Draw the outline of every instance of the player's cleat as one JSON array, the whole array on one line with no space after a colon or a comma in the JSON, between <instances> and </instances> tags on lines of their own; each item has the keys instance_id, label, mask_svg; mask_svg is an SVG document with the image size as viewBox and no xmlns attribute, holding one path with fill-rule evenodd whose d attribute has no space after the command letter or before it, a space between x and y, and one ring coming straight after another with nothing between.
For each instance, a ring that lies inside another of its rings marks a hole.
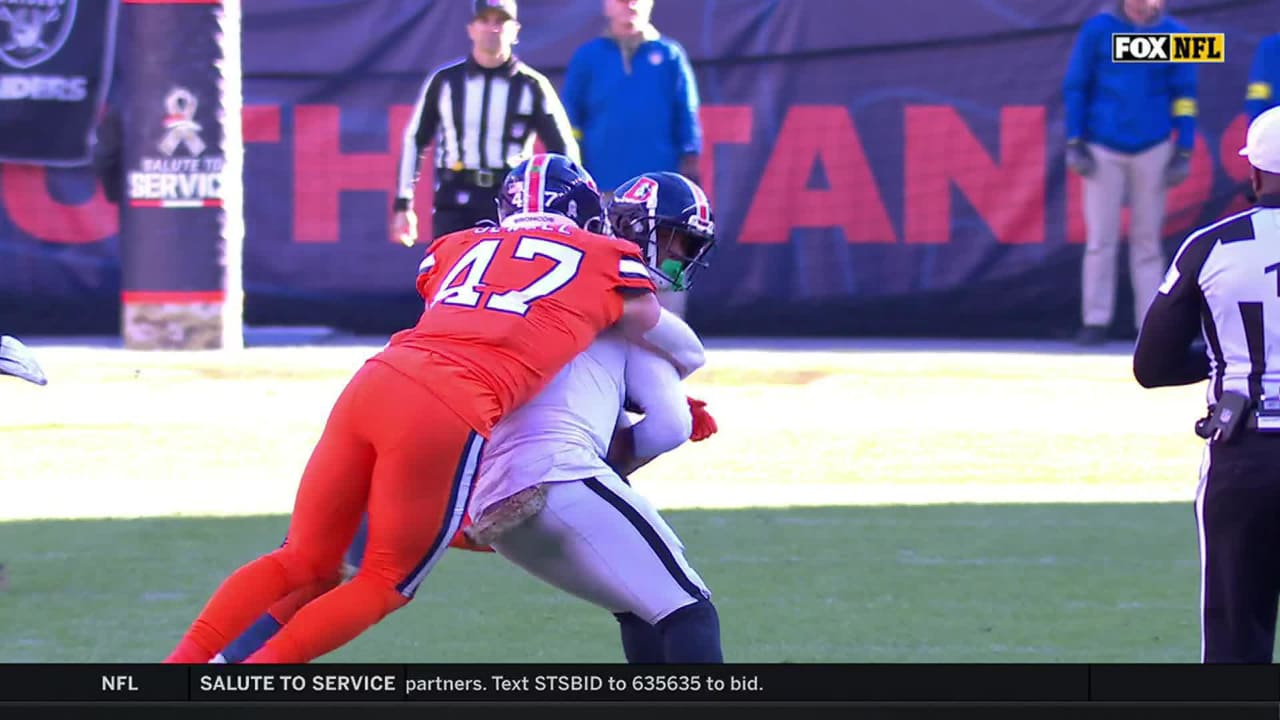
<instances>
[{"instance_id":1,"label":"player's cleat","mask_svg":"<svg viewBox=\"0 0 1280 720\"><path fill-rule=\"evenodd\" d=\"M46 385L48 381L43 371L28 348L14 337L10 336L0 336L0 374L9 375L20 378L41 386Z\"/></svg>"}]
</instances>

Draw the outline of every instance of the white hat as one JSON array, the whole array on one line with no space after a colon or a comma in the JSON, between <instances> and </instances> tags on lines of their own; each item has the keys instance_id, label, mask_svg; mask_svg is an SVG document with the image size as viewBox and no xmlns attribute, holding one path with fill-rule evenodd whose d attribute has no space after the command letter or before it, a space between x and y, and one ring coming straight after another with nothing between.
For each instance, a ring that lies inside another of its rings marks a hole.
<instances>
[{"instance_id":1,"label":"white hat","mask_svg":"<svg viewBox=\"0 0 1280 720\"><path fill-rule=\"evenodd\" d=\"M1265 172L1280 174L1280 106L1265 111L1252 121L1248 128L1245 147L1240 149L1239 155L1247 157L1251 165Z\"/></svg>"}]
</instances>

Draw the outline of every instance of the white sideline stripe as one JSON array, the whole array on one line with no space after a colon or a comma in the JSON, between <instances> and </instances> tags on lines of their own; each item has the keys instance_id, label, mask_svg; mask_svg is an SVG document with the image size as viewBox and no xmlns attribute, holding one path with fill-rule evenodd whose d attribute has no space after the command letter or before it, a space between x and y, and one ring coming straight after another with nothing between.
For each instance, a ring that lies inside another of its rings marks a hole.
<instances>
[{"instance_id":1,"label":"white sideline stripe","mask_svg":"<svg viewBox=\"0 0 1280 720\"><path fill-rule=\"evenodd\" d=\"M1200 662L1204 664L1206 647L1205 638L1205 625L1207 565L1205 514L1204 504L1206 500L1208 475L1210 468L1210 454L1207 447L1203 455L1199 485L1196 490L1194 506L1197 527L1200 570L1199 614L1200 628Z\"/></svg>"},{"instance_id":2,"label":"white sideline stripe","mask_svg":"<svg viewBox=\"0 0 1280 720\"><path fill-rule=\"evenodd\" d=\"M1187 484L1124 486L1101 484L1095 486L1047 485L893 485L837 485L700 483L647 481L637 475L635 487L660 509L730 509L829 506L917 506L947 504L971 504L1192 503L1196 492ZM81 486L73 494L48 485L14 486L12 497L23 499L18 503L0 505L0 520L116 518L183 516L237 516L290 513L297 482L284 482L268 487L253 479L221 487L217 493L191 495L191 488L140 481L134 487L123 487L117 483L108 488Z\"/></svg>"}]
</instances>

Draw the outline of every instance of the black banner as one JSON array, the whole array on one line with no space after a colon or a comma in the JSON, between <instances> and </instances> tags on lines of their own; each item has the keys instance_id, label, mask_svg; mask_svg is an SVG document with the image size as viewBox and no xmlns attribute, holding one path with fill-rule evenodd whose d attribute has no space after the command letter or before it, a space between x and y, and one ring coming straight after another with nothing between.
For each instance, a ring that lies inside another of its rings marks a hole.
<instances>
[{"instance_id":1,"label":"black banner","mask_svg":"<svg viewBox=\"0 0 1280 720\"><path fill-rule=\"evenodd\" d=\"M0 0L0 162L61 166L80 166L89 162L91 136L110 82L116 25L117 0Z\"/></svg>"},{"instance_id":2,"label":"black banner","mask_svg":"<svg viewBox=\"0 0 1280 720\"><path fill-rule=\"evenodd\" d=\"M738 703L742 702L1051 704L1064 703L1280 703L1280 668L1267 666L1091 665L726 665L716 666L492 665L125 665L0 665L0 703L125 702L133 703L324 702L381 703L443 702L447 703L612 702Z\"/></svg>"},{"instance_id":3,"label":"black banner","mask_svg":"<svg viewBox=\"0 0 1280 720\"><path fill-rule=\"evenodd\" d=\"M223 297L220 178L224 161L220 119L218 23L219 6L215 0L202 0L177 3L126 3L120 32L126 104L123 146L126 173L122 216L123 294L125 303L219 303Z\"/></svg>"}]
</instances>

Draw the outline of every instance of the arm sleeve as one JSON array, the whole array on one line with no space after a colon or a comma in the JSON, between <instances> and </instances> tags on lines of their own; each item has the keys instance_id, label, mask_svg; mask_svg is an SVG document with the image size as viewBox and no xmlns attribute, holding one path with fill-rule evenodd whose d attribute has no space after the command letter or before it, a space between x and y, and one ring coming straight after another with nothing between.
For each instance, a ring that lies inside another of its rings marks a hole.
<instances>
[{"instance_id":1,"label":"arm sleeve","mask_svg":"<svg viewBox=\"0 0 1280 720\"><path fill-rule=\"evenodd\" d=\"M1192 343L1201 329L1200 310L1203 298L1199 284L1200 270L1216 242L1212 235L1193 235L1181 247L1145 317L1134 352L1133 371L1136 380L1146 388L1192 384L1207 379L1209 368L1208 359L1204 352L1193 351Z\"/></svg>"},{"instance_id":2,"label":"arm sleeve","mask_svg":"<svg viewBox=\"0 0 1280 720\"><path fill-rule=\"evenodd\" d=\"M420 296L429 303L431 299L430 285L438 277L441 270L438 255L442 246L442 242L450 236L446 235L433 242L426 251L419 265L415 285Z\"/></svg>"},{"instance_id":3,"label":"arm sleeve","mask_svg":"<svg viewBox=\"0 0 1280 720\"><path fill-rule=\"evenodd\" d=\"M1063 83L1065 124L1067 140L1079 139L1086 140L1085 131L1087 108L1092 91L1093 79L1093 64L1095 33L1090 24L1086 24L1077 37L1071 53Z\"/></svg>"},{"instance_id":4,"label":"arm sleeve","mask_svg":"<svg viewBox=\"0 0 1280 720\"><path fill-rule=\"evenodd\" d=\"M640 408L645 415L633 426L635 454L640 459L653 458L677 447L688 439L692 431L692 417L676 369L664 359L645 349L632 345L628 349L625 376L625 385L628 399Z\"/></svg>"},{"instance_id":5,"label":"arm sleeve","mask_svg":"<svg viewBox=\"0 0 1280 720\"><path fill-rule=\"evenodd\" d=\"M393 209L397 211L407 211L412 205L414 190L419 174L422 154L434 139L439 123L438 99L443 82L438 71L428 78L422 86L412 114L404 130L401 151L397 166L397 188Z\"/></svg>"},{"instance_id":6,"label":"arm sleeve","mask_svg":"<svg viewBox=\"0 0 1280 720\"><path fill-rule=\"evenodd\" d=\"M538 89L539 103L533 121L534 129L548 152L561 154L580 164L581 159L578 145L564 107L552 84L544 77L537 75L534 80Z\"/></svg>"},{"instance_id":7,"label":"arm sleeve","mask_svg":"<svg viewBox=\"0 0 1280 720\"><path fill-rule=\"evenodd\" d=\"M705 350L698 336L683 320L666 309L662 309L658 323L643 335L642 344L658 354L675 367L680 378L687 377L705 365Z\"/></svg>"},{"instance_id":8,"label":"arm sleeve","mask_svg":"<svg viewBox=\"0 0 1280 720\"><path fill-rule=\"evenodd\" d=\"M1191 63L1179 63L1171 65L1171 93L1173 98L1171 112L1177 137L1176 144L1179 150L1191 151L1194 146L1198 112L1197 101L1197 67Z\"/></svg>"},{"instance_id":9,"label":"arm sleeve","mask_svg":"<svg viewBox=\"0 0 1280 720\"><path fill-rule=\"evenodd\" d=\"M1276 87L1280 80L1280 44L1280 36L1274 36L1263 40L1257 48L1251 67L1246 92L1245 110L1250 120L1254 119L1267 109L1276 104Z\"/></svg>"},{"instance_id":10,"label":"arm sleeve","mask_svg":"<svg viewBox=\"0 0 1280 720\"><path fill-rule=\"evenodd\" d=\"M620 252L617 268L616 286L621 289L656 292L656 288L653 282L647 266L637 248L629 243L618 240L618 248Z\"/></svg>"},{"instance_id":11,"label":"arm sleeve","mask_svg":"<svg viewBox=\"0 0 1280 720\"><path fill-rule=\"evenodd\" d=\"M695 74L685 51L678 43L672 43L677 66L676 77L675 102L679 105L675 114L677 126L675 129L677 145L683 155L701 155L703 144L703 135L699 115L700 100Z\"/></svg>"}]
</instances>

